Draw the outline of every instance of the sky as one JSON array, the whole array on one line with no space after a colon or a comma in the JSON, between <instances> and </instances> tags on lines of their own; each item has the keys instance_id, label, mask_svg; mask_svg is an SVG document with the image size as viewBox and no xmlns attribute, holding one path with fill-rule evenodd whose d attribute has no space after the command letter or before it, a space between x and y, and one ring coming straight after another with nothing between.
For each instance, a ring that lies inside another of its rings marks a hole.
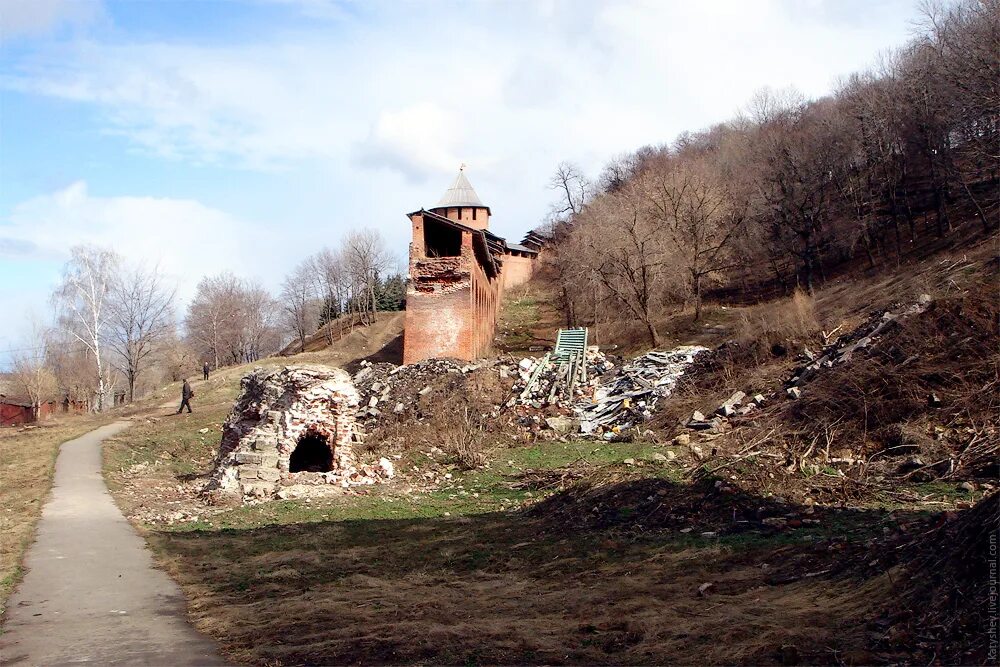
<instances>
[{"instance_id":1,"label":"sky","mask_svg":"<svg viewBox=\"0 0 1000 667\"><path fill-rule=\"evenodd\" d=\"M282 278L303 258L358 228L379 229L404 270L410 229L405 213L434 205L462 165L480 197L492 210L491 230L514 241L544 220L554 196L546 182L560 161L571 161L595 177L610 158L649 144L661 144L734 116L758 89L794 87L812 99L832 92L841 76L870 66L880 53L905 43L919 17L918 0L367 0L0 0L0 368L11 350L25 346L29 317L50 317L49 297L73 244L89 243L112 247L130 261L158 266L177 287L181 315L201 276L230 271L278 291Z\"/></svg>"}]
</instances>

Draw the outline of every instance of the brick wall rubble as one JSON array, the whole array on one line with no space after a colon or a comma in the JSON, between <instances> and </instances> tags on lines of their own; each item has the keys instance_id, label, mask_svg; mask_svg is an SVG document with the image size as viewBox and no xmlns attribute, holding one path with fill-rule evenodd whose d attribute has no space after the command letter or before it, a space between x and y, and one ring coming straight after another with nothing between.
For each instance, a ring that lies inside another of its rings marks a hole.
<instances>
[{"instance_id":1,"label":"brick wall rubble","mask_svg":"<svg viewBox=\"0 0 1000 667\"><path fill-rule=\"evenodd\" d=\"M205 490L211 492L238 493L245 497L272 497L283 487L298 484L333 484L346 488L354 485L371 484L393 475L392 463L384 459L376 466L358 466L352 447L356 434L355 419L359 398L349 375L343 370L320 366L288 366L278 370L256 369L241 380L241 393L223 427L223 434L213 476ZM289 472L291 456L302 438L307 436L322 436L332 449L332 466L328 472Z\"/></svg>"}]
</instances>

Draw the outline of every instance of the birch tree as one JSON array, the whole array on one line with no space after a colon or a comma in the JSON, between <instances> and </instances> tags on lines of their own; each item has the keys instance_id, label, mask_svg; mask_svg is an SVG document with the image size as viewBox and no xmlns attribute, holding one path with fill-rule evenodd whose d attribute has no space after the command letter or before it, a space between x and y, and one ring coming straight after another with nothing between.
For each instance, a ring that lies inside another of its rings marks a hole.
<instances>
[{"instance_id":1,"label":"birch tree","mask_svg":"<svg viewBox=\"0 0 1000 667\"><path fill-rule=\"evenodd\" d=\"M120 263L118 255L109 249L86 245L71 248L71 257L64 267L62 281L54 293L54 301L59 311L59 321L61 326L74 340L83 345L92 356L94 373L96 378L97 412L104 411L108 388L108 367L104 356L109 314L108 302L115 283Z\"/></svg>"},{"instance_id":2,"label":"birch tree","mask_svg":"<svg viewBox=\"0 0 1000 667\"><path fill-rule=\"evenodd\" d=\"M376 300L376 286L380 277L391 265L391 258L385 247L384 239L377 231L368 229L353 232L344 239L343 252L354 286L352 300L361 315L362 321L369 324L374 323L377 305Z\"/></svg>"}]
</instances>

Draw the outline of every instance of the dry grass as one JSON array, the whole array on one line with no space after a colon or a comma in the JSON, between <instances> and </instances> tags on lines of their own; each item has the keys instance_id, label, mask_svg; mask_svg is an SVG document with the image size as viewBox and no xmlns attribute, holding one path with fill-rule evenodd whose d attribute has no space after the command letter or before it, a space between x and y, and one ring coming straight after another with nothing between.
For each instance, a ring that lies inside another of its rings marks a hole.
<instances>
[{"instance_id":1,"label":"dry grass","mask_svg":"<svg viewBox=\"0 0 1000 667\"><path fill-rule=\"evenodd\" d=\"M20 580L23 554L32 540L35 526L52 483L55 462L61 443L73 439L110 421L108 416L73 416L57 416L30 427L0 428L0 521L0 612L13 588Z\"/></svg>"},{"instance_id":2,"label":"dry grass","mask_svg":"<svg viewBox=\"0 0 1000 667\"><path fill-rule=\"evenodd\" d=\"M899 579L895 586L896 599L889 612L896 626L884 642L894 648L912 641L918 633L924 641L933 640L941 652L937 659L944 664L989 664L996 656L996 645L990 646L990 633L983 631L995 622L995 585L992 591L989 583L995 580L996 537L1000 532L1000 517L997 508L1000 497L995 494L984 498L973 508L961 514L957 519L941 523L936 529L912 538L905 546L906 576Z\"/></svg>"},{"instance_id":3,"label":"dry grass","mask_svg":"<svg viewBox=\"0 0 1000 667\"><path fill-rule=\"evenodd\" d=\"M826 576L802 577L805 572L826 567L806 545L690 538L678 533L643 539L602 532L569 530L514 513L452 519L337 521L239 531L153 534L151 541L167 569L186 588L197 627L221 640L228 655L246 664L728 664L867 662L865 622L883 598L890 581L882 577L858 583ZM799 575L775 580L771 569L795 562ZM706 581L714 585L707 596L697 592Z\"/></svg>"},{"instance_id":4,"label":"dry grass","mask_svg":"<svg viewBox=\"0 0 1000 667\"><path fill-rule=\"evenodd\" d=\"M455 464L464 470L472 470L484 465L487 461L486 440L486 435L482 428L476 424L467 406L455 416L454 423L440 432L441 441L443 450Z\"/></svg>"},{"instance_id":5,"label":"dry grass","mask_svg":"<svg viewBox=\"0 0 1000 667\"><path fill-rule=\"evenodd\" d=\"M431 391L417 399L414 411L398 415L387 412L358 449L358 454L369 456L412 451L419 448L437 447L446 451L456 464L467 470L477 467L485 461L485 453L501 442L510 442L513 429L510 414L499 414L496 408L509 398L509 380L504 383L493 368L485 368L466 373L448 373L426 380Z\"/></svg>"},{"instance_id":6,"label":"dry grass","mask_svg":"<svg viewBox=\"0 0 1000 667\"><path fill-rule=\"evenodd\" d=\"M814 297L797 288L791 297L767 303L743 311L737 333L736 339L743 344L751 344L769 349L775 345L785 345L789 340L808 341L820 332L821 326Z\"/></svg>"},{"instance_id":7,"label":"dry grass","mask_svg":"<svg viewBox=\"0 0 1000 667\"><path fill-rule=\"evenodd\" d=\"M384 311L376 313L376 322L372 325L365 325L358 323L356 314L349 317L343 316L330 324L330 335L333 339L333 345L328 344L328 335L325 327L306 338L305 352L300 352L298 339L291 341L285 349L279 352L279 356L296 356L313 353L321 357L332 350L342 352L351 346L360 351L367 347L371 348L367 353L377 350L402 332L405 313L401 311Z\"/></svg>"},{"instance_id":8,"label":"dry grass","mask_svg":"<svg viewBox=\"0 0 1000 667\"><path fill-rule=\"evenodd\" d=\"M997 347L1000 307L990 289L995 282L991 279L971 288L965 295L940 299L926 312L892 328L869 354L850 364L834 368L808 385L801 400L790 406L790 422L816 435L836 428L837 438L834 447L847 447L867 456L882 453L894 456L919 451L930 463L955 459L951 473L965 473L994 463L1000 450L1000 357ZM938 399L932 406L930 396Z\"/></svg>"}]
</instances>

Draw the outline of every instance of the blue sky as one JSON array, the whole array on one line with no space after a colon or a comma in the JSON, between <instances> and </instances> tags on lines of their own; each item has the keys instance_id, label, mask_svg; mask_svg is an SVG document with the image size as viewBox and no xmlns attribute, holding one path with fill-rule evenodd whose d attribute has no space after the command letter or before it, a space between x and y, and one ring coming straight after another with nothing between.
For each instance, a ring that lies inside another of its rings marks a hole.
<instances>
[{"instance_id":1,"label":"blue sky","mask_svg":"<svg viewBox=\"0 0 1000 667\"><path fill-rule=\"evenodd\" d=\"M359 226L380 229L403 266L410 231L404 213L435 202L463 162L481 198L494 209L494 232L517 239L544 218L552 195L544 184L559 161L572 160L594 174L614 155L730 118L758 88L794 86L812 98L831 92L838 77L869 66L880 52L905 43L920 12L911 0L620 0L525 0L340 2L336 0L0 0L0 353L23 344L27 311L48 314L47 296L73 243L88 242L113 246L133 261L156 263L177 282L181 312L201 276L229 270L276 289L285 273L304 257Z\"/></svg>"}]
</instances>

